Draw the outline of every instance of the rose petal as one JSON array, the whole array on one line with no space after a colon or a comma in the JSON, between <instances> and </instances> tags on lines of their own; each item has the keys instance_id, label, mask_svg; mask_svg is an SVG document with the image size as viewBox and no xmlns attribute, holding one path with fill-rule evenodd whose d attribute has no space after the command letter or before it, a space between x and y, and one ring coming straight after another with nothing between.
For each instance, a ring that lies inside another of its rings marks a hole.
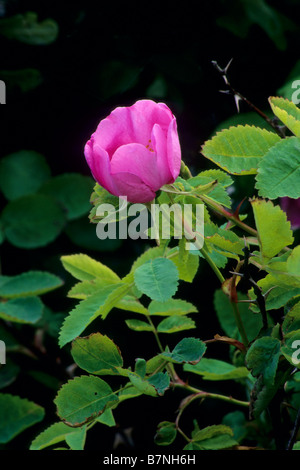
<instances>
[{"instance_id":1,"label":"rose petal","mask_svg":"<svg viewBox=\"0 0 300 470\"><path fill-rule=\"evenodd\" d=\"M161 181L157 166L157 159L156 154L140 144L136 143L133 143L125 145L118 148L111 159L111 171L112 175L119 173L129 173L136 176L154 191L158 190L161 186Z\"/></svg>"},{"instance_id":2,"label":"rose petal","mask_svg":"<svg viewBox=\"0 0 300 470\"><path fill-rule=\"evenodd\" d=\"M126 195L128 201L135 203L143 203L152 201L155 197L155 192L141 180L138 176L129 173L123 172L125 173L118 173L114 175L114 179L119 191L120 196Z\"/></svg>"},{"instance_id":3,"label":"rose petal","mask_svg":"<svg viewBox=\"0 0 300 470\"><path fill-rule=\"evenodd\" d=\"M115 184L111 175L110 168L110 161L107 152L98 145L93 143L95 139L91 138L86 144L84 150L85 156L94 178L98 183L110 192L115 195L119 195L118 190Z\"/></svg>"},{"instance_id":4,"label":"rose petal","mask_svg":"<svg viewBox=\"0 0 300 470\"><path fill-rule=\"evenodd\" d=\"M181 165L181 149L177 129L177 125L175 117L170 124L168 129L167 144L167 149L169 166L171 173L173 177L173 181L175 181L179 174Z\"/></svg>"},{"instance_id":5,"label":"rose petal","mask_svg":"<svg viewBox=\"0 0 300 470\"><path fill-rule=\"evenodd\" d=\"M169 166L167 150L167 133L163 130L159 124L155 124L152 131L151 138L151 144L156 152L157 158L157 166L161 181L162 185L167 183L172 180L173 176L170 170Z\"/></svg>"}]
</instances>

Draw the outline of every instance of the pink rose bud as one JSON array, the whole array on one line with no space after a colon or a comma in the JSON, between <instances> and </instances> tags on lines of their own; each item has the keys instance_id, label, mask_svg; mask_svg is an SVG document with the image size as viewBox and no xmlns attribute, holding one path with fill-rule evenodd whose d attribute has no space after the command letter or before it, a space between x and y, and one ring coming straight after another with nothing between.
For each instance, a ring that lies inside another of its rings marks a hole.
<instances>
[{"instance_id":1,"label":"pink rose bud","mask_svg":"<svg viewBox=\"0 0 300 470\"><path fill-rule=\"evenodd\" d=\"M95 180L103 187L111 193L117 196L126 196L129 202L138 203L143 203L151 201L155 198L155 194L163 185L173 183L179 175L181 162L181 152L177 129L176 119L165 103L156 103L150 100L141 100L129 107L118 107L106 118L102 120L86 145L84 151L86 159Z\"/></svg>"},{"instance_id":2,"label":"pink rose bud","mask_svg":"<svg viewBox=\"0 0 300 470\"><path fill-rule=\"evenodd\" d=\"M300 198L296 199L294 199L287 197L283 197L285 198L281 198L280 203L282 209L286 212L288 220L291 222L291 228L294 230L300 228Z\"/></svg>"}]
</instances>

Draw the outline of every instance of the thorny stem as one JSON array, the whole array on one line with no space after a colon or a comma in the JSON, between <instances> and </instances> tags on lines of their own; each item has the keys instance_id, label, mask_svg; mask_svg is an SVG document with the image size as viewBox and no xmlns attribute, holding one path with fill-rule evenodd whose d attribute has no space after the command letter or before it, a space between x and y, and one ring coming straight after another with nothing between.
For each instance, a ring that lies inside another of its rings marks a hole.
<instances>
[{"instance_id":1,"label":"thorny stem","mask_svg":"<svg viewBox=\"0 0 300 470\"><path fill-rule=\"evenodd\" d=\"M232 59L230 61L224 69L221 68L216 61L212 61L213 65L216 69L222 76L228 89L228 90L222 92L228 94L232 94L235 100L238 112L239 112L239 108L238 103L240 100L244 101L247 105L263 118L276 132L281 138L285 137L284 131L281 126L278 125L275 119L271 119L261 110L245 97L239 92L233 88L228 79L227 72L230 65L231 65Z\"/></svg>"},{"instance_id":2,"label":"thorny stem","mask_svg":"<svg viewBox=\"0 0 300 470\"><path fill-rule=\"evenodd\" d=\"M239 227L252 236L256 237L258 236L258 232L257 231L246 224L233 214L225 209L223 207L221 204L219 204L208 197L203 195L199 195L198 197L216 212L232 222Z\"/></svg>"}]
</instances>

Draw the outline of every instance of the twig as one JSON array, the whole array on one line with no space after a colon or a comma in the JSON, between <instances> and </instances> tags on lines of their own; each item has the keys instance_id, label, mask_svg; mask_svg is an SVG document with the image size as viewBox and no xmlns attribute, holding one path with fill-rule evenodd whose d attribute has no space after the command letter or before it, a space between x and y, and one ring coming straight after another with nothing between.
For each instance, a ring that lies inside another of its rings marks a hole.
<instances>
[{"instance_id":1,"label":"twig","mask_svg":"<svg viewBox=\"0 0 300 470\"><path fill-rule=\"evenodd\" d=\"M233 88L228 79L227 73L233 59L232 58L223 70L216 61L212 61L213 65L216 69L222 76L228 89L226 90L220 90L220 92L233 95L237 108L238 113L239 111L239 101L243 101L252 109L266 121L276 132L280 137L285 138L285 126L278 125L277 118L271 119L261 110L239 92Z\"/></svg>"}]
</instances>

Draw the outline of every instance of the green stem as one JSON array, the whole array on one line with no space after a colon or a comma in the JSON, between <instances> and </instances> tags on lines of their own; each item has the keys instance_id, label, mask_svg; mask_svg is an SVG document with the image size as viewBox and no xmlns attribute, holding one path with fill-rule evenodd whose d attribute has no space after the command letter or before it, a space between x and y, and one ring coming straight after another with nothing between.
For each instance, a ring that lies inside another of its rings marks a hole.
<instances>
[{"instance_id":1,"label":"green stem","mask_svg":"<svg viewBox=\"0 0 300 470\"><path fill-rule=\"evenodd\" d=\"M232 307L235 319L235 321L242 339L242 341L246 348L249 344L249 343L245 329L240 314L237 303L235 302L231 302Z\"/></svg>"},{"instance_id":2,"label":"green stem","mask_svg":"<svg viewBox=\"0 0 300 470\"><path fill-rule=\"evenodd\" d=\"M249 407L249 402L244 401L236 399L230 396L223 395L215 393L207 392L198 389L187 384L177 383L175 383L171 384L175 387L185 389L197 394L197 397L202 398L209 398L221 400L230 403L238 405L245 407Z\"/></svg>"},{"instance_id":3,"label":"green stem","mask_svg":"<svg viewBox=\"0 0 300 470\"><path fill-rule=\"evenodd\" d=\"M152 328L155 338L159 348L162 353L164 352L164 350L160 341L160 339L157 331L155 326L152 321L151 317L147 313L146 317L149 323ZM166 368L168 371L170 375L172 380L177 380L178 376L177 375L173 364L172 363L168 363L166 366Z\"/></svg>"}]
</instances>

